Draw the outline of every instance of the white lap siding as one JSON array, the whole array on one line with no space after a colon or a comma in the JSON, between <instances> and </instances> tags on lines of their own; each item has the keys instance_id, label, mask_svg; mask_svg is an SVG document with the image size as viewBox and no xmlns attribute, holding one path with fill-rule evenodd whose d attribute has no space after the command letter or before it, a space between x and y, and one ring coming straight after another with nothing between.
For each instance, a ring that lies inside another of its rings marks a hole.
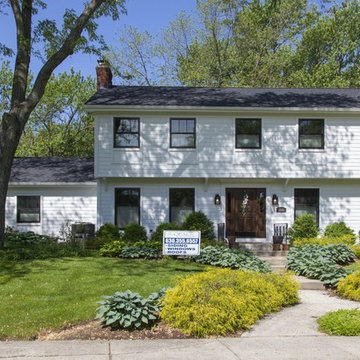
<instances>
[{"instance_id":1,"label":"white lap siding","mask_svg":"<svg viewBox=\"0 0 360 360\"><path fill-rule=\"evenodd\" d=\"M360 229L360 181L356 180L291 180L287 181L275 179L268 180L262 179L251 180L239 179L211 179L207 180L201 179L115 179L99 180L98 187L98 226L107 222L114 223L115 217L115 188L140 188L141 193L140 206L140 221L149 234L154 231L159 222L169 222L169 188L195 188L195 211L202 211L213 221L215 231L218 223L225 223L225 198L226 188L266 188L266 241L272 241L274 223L287 223L291 225L294 220L294 188L319 188L319 206L320 214L319 219L321 228L335 221L344 221L358 233ZM279 197L279 206L287 208L285 213L276 213L276 207L272 206L271 201L274 193ZM221 195L221 206L214 205L214 198L216 194Z\"/></svg>"},{"instance_id":2,"label":"white lap siding","mask_svg":"<svg viewBox=\"0 0 360 360\"><path fill-rule=\"evenodd\" d=\"M69 185L65 186L10 186L8 192L6 206L6 225L22 231L32 231L37 233L55 236L59 236L62 227L66 221L75 222L88 222L96 224L96 184L84 186L79 185L73 186ZM40 215L41 219L40 223L33 223L29 224L23 223L17 223L17 196L25 196L36 195L40 196Z\"/></svg>"}]
</instances>

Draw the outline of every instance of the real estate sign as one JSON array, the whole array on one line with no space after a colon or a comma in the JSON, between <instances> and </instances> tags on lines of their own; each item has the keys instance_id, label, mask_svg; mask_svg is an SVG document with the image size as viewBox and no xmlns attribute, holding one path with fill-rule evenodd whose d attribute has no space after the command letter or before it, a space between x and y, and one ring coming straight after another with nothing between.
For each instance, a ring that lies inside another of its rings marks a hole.
<instances>
[{"instance_id":1,"label":"real estate sign","mask_svg":"<svg viewBox=\"0 0 360 360\"><path fill-rule=\"evenodd\" d=\"M163 233L163 255L184 255L189 256L200 255L200 251L201 231L176 231L164 230Z\"/></svg>"}]
</instances>

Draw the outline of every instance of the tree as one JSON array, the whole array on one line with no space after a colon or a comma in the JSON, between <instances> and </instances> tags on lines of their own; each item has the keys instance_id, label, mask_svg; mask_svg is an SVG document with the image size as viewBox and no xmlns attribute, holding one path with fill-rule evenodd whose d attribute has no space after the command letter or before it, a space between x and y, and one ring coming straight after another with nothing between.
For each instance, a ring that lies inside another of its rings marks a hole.
<instances>
[{"instance_id":1,"label":"tree","mask_svg":"<svg viewBox=\"0 0 360 360\"><path fill-rule=\"evenodd\" d=\"M42 98L32 113L24 131L17 149L16 156L65 157L82 157L93 156L93 116L87 114L83 108L84 103L96 91L96 85L94 81L90 76L87 78L82 77L80 72L75 72L72 68L69 73L65 72L56 76L52 75L49 80Z\"/></svg>"},{"instance_id":2,"label":"tree","mask_svg":"<svg viewBox=\"0 0 360 360\"><path fill-rule=\"evenodd\" d=\"M10 8L15 20L16 28L16 54L9 111L3 112L0 133L0 248L4 248L5 214L5 204L12 163L20 138L32 112L43 96L47 84L54 70L69 56L75 52L83 51L88 53L97 51L97 47L103 48L105 44L101 36L96 33L97 27L95 20L102 16L111 16L114 20L119 18L120 13L124 12L124 0L90 0L85 3L81 14L77 15L74 9L65 9L63 16L63 22L62 27L58 27L55 21L47 19L38 21L33 25L33 15L46 8L46 3L41 0L0 0L0 8L3 13L6 6ZM33 55L32 51L36 42L41 42L41 47L36 54L43 59L44 64L36 75L33 85L29 88L28 83L30 59ZM5 54L10 51L0 43L0 48Z\"/></svg>"}]
</instances>

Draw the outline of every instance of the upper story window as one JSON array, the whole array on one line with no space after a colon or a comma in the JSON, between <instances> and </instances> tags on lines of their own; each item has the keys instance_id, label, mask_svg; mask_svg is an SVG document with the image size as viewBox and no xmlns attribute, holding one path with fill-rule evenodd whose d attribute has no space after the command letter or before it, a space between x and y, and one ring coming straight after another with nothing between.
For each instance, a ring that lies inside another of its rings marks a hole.
<instances>
[{"instance_id":1,"label":"upper story window","mask_svg":"<svg viewBox=\"0 0 360 360\"><path fill-rule=\"evenodd\" d=\"M261 149L261 119L236 119L236 148L245 149Z\"/></svg>"},{"instance_id":2,"label":"upper story window","mask_svg":"<svg viewBox=\"0 0 360 360\"><path fill-rule=\"evenodd\" d=\"M17 223L40 223L40 196L17 196Z\"/></svg>"},{"instance_id":3,"label":"upper story window","mask_svg":"<svg viewBox=\"0 0 360 360\"><path fill-rule=\"evenodd\" d=\"M114 148L138 148L140 145L140 118L114 118Z\"/></svg>"},{"instance_id":4,"label":"upper story window","mask_svg":"<svg viewBox=\"0 0 360 360\"><path fill-rule=\"evenodd\" d=\"M324 119L299 119L299 149L324 149Z\"/></svg>"},{"instance_id":5,"label":"upper story window","mask_svg":"<svg viewBox=\"0 0 360 360\"><path fill-rule=\"evenodd\" d=\"M170 121L170 148L196 148L196 122L194 118L171 118Z\"/></svg>"}]
</instances>

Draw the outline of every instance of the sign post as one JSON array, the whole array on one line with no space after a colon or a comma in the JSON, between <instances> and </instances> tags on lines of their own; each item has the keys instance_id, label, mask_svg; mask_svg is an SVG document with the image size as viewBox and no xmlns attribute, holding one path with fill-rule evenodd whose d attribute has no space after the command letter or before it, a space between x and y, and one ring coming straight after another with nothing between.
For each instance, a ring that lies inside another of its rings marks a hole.
<instances>
[{"instance_id":1,"label":"sign post","mask_svg":"<svg viewBox=\"0 0 360 360\"><path fill-rule=\"evenodd\" d=\"M175 256L179 255L188 256L200 255L200 251L201 231L177 231L163 230L163 255L171 255Z\"/></svg>"}]
</instances>

